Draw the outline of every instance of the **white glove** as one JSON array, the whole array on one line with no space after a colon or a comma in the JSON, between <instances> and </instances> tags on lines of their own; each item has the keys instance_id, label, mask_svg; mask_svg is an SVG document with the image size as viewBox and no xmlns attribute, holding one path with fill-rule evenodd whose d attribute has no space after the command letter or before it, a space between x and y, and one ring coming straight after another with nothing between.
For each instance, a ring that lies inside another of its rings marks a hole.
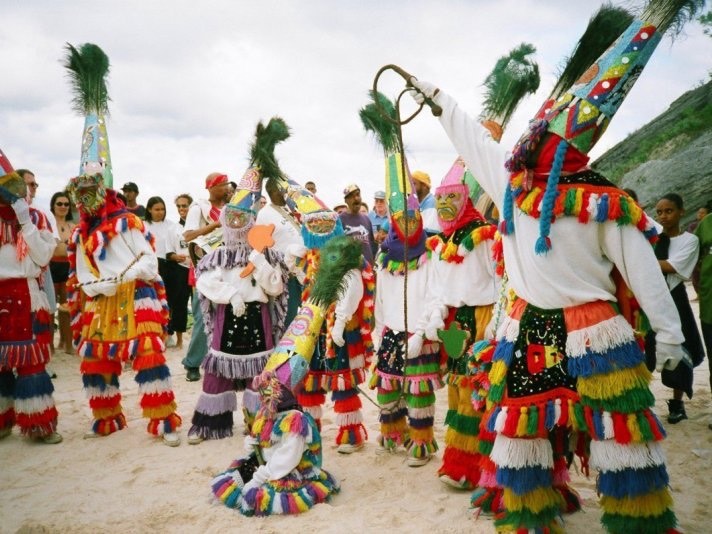
<instances>
[{"instance_id":1,"label":"white glove","mask_svg":"<svg viewBox=\"0 0 712 534\"><path fill-rule=\"evenodd\" d=\"M250 490L254 488L258 488L260 484L259 484L253 480L255 479L251 480L246 484L244 486L241 491L241 495L246 495Z\"/></svg>"},{"instance_id":2,"label":"white glove","mask_svg":"<svg viewBox=\"0 0 712 534\"><path fill-rule=\"evenodd\" d=\"M414 88L408 91L411 96L419 105L423 103L426 98L433 99L439 90L436 86L428 82L419 80L412 76L409 81Z\"/></svg>"},{"instance_id":3,"label":"white glove","mask_svg":"<svg viewBox=\"0 0 712 534\"><path fill-rule=\"evenodd\" d=\"M249 435L244 438L243 446L246 453L251 454L259 443L258 439L251 435Z\"/></svg>"},{"instance_id":4,"label":"white glove","mask_svg":"<svg viewBox=\"0 0 712 534\"><path fill-rule=\"evenodd\" d=\"M341 319L336 319L333 327L331 333L332 340L337 346L342 347L345 342L344 337L345 321Z\"/></svg>"},{"instance_id":5,"label":"white glove","mask_svg":"<svg viewBox=\"0 0 712 534\"><path fill-rule=\"evenodd\" d=\"M26 200L22 198L19 198L13 202L11 206L15 213L18 221L22 226L31 223L30 213L30 209L28 204Z\"/></svg>"},{"instance_id":6,"label":"white glove","mask_svg":"<svg viewBox=\"0 0 712 534\"><path fill-rule=\"evenodd\" d=\"M154 272L139 261L132 266L121 276L122 280L153 280L157 274Z\"/></svg>"},{"instance_id":7,"label":"white glove","mask_svg":"<svg viewBox=\"0 0 712 534\"><path fill-rule=\"evenodd\" d=\"M305 256L308 249L302 244L292 244L287 247L285 256L291 256L295 258L302 258Z\"/></svg>"},{"instance_id":8,"label":"white glove","mask_svg":"<svg viewBox=\"0 0 712 534\"><path fill-rule=\"evenodd\" d=\"M416 331L407 341L407 358L412 359L417 358L420 354L423 344L423 332Z\"/></svg>"},{"instance_id":9,"label":"white glove","mask_svg":"<svg viewBox=\"0 0 712 534\"><path fill-rule=\"evenodd\" d=\"M253 249L248 258L250 262L254 265L257 270L263 267L268 263L263 253L259 252Z\"/></svg>"},{"instance_id":10,"label":"white glove","mask_svg":"<svg viewBox=\"0 0 712 534\"><path fill-rule=\"evenodd\" d=\"M441 313L439 308L437 308L432 312L425 329L425 334L426 338L432 341L438 341L438 329L444 329L444 321Z\"/></svg>"},{"instance_id":11,"label":"white glove","mask_svg":"<svg viewBox=\"0 0 712 534\"><path fill-rule=\"evenodd\" d=\"M112 296L116 294L118 283L114 281L104 281L102 282L98 282L86 287L89 289L90 287L90 293L94 296L101 295L108 296Z\"/></svg>"},{"instance_id":12,"label":"white glove","mask_svg":"<svg viewBox=\"0 0 712 534\"><path fill-rule=\"evenodd\" d=\"M237 292L230 300L230 304L232 305L233 311L234 316L238 317L242 316L245 312L246 306L245 308L245 303L241 296Z\"/></svg>"},{"instance_id":13,"label":"white glove","mask_svg":"<svg viewBox=\"0 0 712 534\"><path fill-rule=\"evenodd\" d=\"M683 347L679 344L671 344L660 342L656 342L656 371L661 372L664 368L668 370L674 370L683 358L684 354Z\"/></svg>"},{"instance_id":14,"label":"white glove","mask_svg":"<svg viewBox=\"0 0 712 534\"><path fill-rule=\"evenodd\" d=\"M495 324L496 320L496 315L493 315L485 329L483 340L491 340L495 338L496 334Z\"/></svg>"}]
</instances>

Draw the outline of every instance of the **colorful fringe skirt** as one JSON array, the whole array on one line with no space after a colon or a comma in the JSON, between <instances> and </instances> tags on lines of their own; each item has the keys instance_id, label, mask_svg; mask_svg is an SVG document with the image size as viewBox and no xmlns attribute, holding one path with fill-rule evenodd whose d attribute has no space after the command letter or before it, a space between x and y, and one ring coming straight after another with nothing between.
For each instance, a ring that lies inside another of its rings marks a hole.
<instances>
[{"instance_id":1,"label":"colorful fringe skirt","mask_svg":"<svg viewBox=\"0 0 712 534\"><path fill-rule=\"evenodd\" d=\"M611 533L664 533L676 525L661 444L665 431L651 408L655 400L649 388L651 376L631 328L612 303L599 301L563 309L544 310L517 298L500 328L490 375L489 400L496 404L484 423L487 430L497 434L490 457L497 467L496 480L503 489L504 512L494 522L500 531L545 528L558 529L558 514L566 508L565 495L555 487L567 484L565 466L560 456L567 453L560 429L590 437L590 465L599 470L598 485L603 511L602 524ZM576 449L586 464L585 440L578 439Z\"/></svg>"},{"instance_id":2,"label":"colorful fringe skirt","mask_svg":"<svg viewBox=\"0 0 712 534\"><path fill-rule=\"evenodd\" d=\"M53 398L54 388L45 368L50 358L50 344L52 333L51 319L47 298L35 279L16 278L0 280L0 430L10 428L17 423L22 434L29 437L42 437L53 433L56 429L58 415Z\"/></svg>"}]
</instances>

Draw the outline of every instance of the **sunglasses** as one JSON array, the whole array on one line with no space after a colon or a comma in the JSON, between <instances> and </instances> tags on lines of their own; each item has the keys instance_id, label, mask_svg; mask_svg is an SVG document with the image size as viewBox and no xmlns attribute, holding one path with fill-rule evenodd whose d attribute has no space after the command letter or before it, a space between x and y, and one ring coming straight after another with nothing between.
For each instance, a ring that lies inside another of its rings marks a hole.
<instances>
[{"instance_id":1,"label":"sunglasses","mask_svg":"<svg viewBox=\"0 0 712 534\"><path fill-rule=\"evenodd\" d=\"M70 203L68 202L63 202L59 201L61 202L55 202L55 206L62 207L69 207L70 205Z\"/></svg>"},{"instance_id":2,"label":"sunglasses","mask_svg":"<svg viewBox=\"0 0 712 534\"><path fill-rule=\"evenodd\" d=\"M181 208L187 208L190 206L187 204L176 204L176 207L180 209Z\"/></svg>"},{"instance_id":3,"label":"sunglasses","mask_svg":"<svg viewBox=\"0 0 712 534\"><path fill-rule=\"evenodd\" d=\"M31 182L26 184L28 187L37 188L39 187L39 184L36 182Z\"/></svg>"}]
</instances>

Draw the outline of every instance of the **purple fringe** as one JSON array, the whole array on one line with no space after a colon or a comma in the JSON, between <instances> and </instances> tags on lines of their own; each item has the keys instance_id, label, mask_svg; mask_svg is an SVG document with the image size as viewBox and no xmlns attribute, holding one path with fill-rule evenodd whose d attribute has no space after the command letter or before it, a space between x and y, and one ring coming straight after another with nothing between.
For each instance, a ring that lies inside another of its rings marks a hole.
<instances>
[{"instance_id":1,"label":"purple fringe","mask_svg":"<svg viewBox=\"0 0 712 534\"><path fill-rule=\"evenodd\" d=\"M230 390L217 395L212 395L204 393L201 394L196 404L195 411L211 416L221 414L227 412L234 412L237 408L237 396L235 390Z\"/></svg>"},{"instance_id":2,"label":"purple fringe","mask_svg":"<svg viewBox=\"0 0 712 534\"><path fill-rule=\"evenodd\" d=\"M266 351L259 356L247 355L229 355L223 352L217 351L211 348L202 363L202 367L206 373L210 373L221 377L233 379L242 379L255 377L262 372L269 356L270 352Z\"/></svg>"}]
</instances>

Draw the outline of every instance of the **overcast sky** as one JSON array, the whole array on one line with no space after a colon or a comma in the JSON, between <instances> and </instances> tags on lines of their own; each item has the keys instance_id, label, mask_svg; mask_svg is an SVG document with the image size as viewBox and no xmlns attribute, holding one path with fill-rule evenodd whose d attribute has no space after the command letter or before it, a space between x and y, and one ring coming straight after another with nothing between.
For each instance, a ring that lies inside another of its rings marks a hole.
<instances>
[{"instance_id":1,"label":"overcast sky","mask_svg":"<svg viewBox=\"0 0 712 534\"><path fill-rule=\"evenodd\" d=\"M72 112L70 86L62 64L65 44L97 43L110 58L109 90L111 98L108 128L115 188L130 180L140 185L140 203L157 194L169 203L181 191L204 197L204 176L219 170L237 182L246 168L249 144L257 122L279 114L292 129L292 137L277 147L281 168L298 182L316 181L319 195L331 206L342 201L342 188L353 181L361 185L364 200L371 204L374 191L385 188L381 152L363 129L357 116L379 67L392 62L455 96L463 107L475 115L479 112L483 81L498 58L523 41L535 44L542 78L540 91L520 106L502 142L511 147L550 90L561 58L569 53L600 2L581 0L298 1L208 0L36 1L4 0L2 14L4 30L0 35L0 133L0 145L14 166L32 168L40 185L37 206L47 207L50 196L78 172L83 117ZM681 94L707 79L712 65L712 39L703 35L699 24L694 22L674 44L665 39L592 155L597 156L667 108ZM403 130L410 166L430 173L436 186L456 156L437 121L425 112ZM385 75L380 89L393 98L404 84L395 75ZM169 205L169 217L175 219L175 209Z\"/></svg>"}]
</instances>

